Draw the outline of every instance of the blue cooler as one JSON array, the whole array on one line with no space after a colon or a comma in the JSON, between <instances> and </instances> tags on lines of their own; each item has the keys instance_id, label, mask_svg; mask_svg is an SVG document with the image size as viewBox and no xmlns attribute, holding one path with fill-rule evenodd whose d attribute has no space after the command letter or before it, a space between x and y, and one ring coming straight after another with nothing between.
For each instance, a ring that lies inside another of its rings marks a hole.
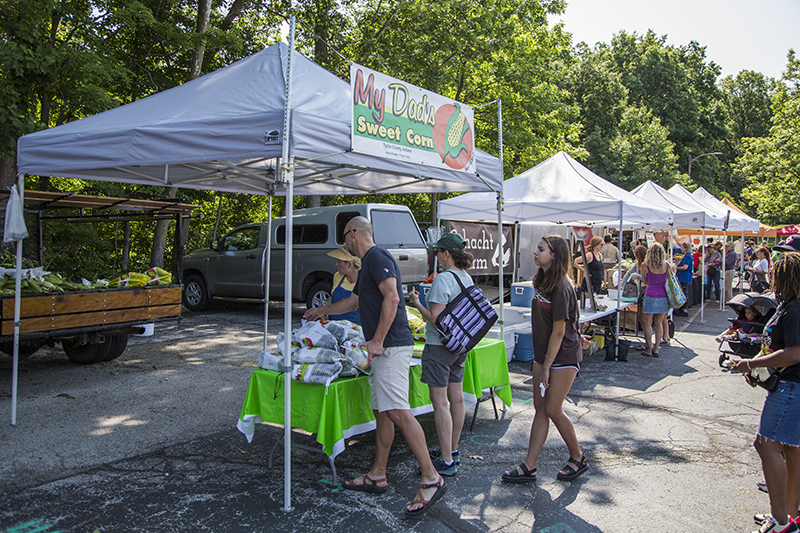
<instances>
[{"instance_id":1,"label":"blue cooler","mask_svg":"<svg viewBox=\"0 0 800 533\"><path fill-rule=\"evenodd\" d=\"M532 299L534 294L534 290L531 281L523 282L512 283L511 288L511 305L514 306L530 308Z\"/></svg>"},{"instance_id":2,"label":"blue cooler","mask_svg":"<svg viewBox=\"0 0 800 533\"><path fill-rule=\"evenodd\" d=\"M533 359L532 332L517 332L515 335L515 344L513 360L525 362L532 361Z\"/></svg>"},{"instance_id":3,"label":"blue cooler","mask_svg":"<svg viewBox=\"0 0 800 533\"><path fill-rule=\"evenodd\" d=\"M420 303L427 308L426 301L427 296L431 289L431 284L427 283L420 283L418 287L419 297Z\"/></svg>"}]
</instances>

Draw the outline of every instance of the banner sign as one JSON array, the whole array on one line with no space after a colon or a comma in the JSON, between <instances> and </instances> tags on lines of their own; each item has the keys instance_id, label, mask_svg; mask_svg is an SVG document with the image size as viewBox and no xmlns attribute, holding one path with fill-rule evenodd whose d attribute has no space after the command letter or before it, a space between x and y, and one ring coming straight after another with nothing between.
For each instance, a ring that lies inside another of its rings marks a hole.
<instances>
[{"instance_id":1,"label":"banner sign","mask_svg":"<svg viewBox=\"0 0 800 533\"><path fill-rule=\"evenodd\" d=\"M351 146L355 152L446 169L476 174L474 151L474 115L471 107L359 65L352 63L350 70L353 112L351 132Z\"/></svg>"},{"instance_id":2,"label":"banner sign","mask_svg":"<svg viewBox=\"0 0 800 533\"><path fill-rule=\"evenodd\" d=\"M497 236L498 238L497 224L470 223L449 221L450 230L459 234L467 241L466 250L472 253L474 257L473 265L469 270L470 275L494 275L498 273L500 256L502 258L504 273L511 274L514 245L513 239L514 233L512 225L503 225L503 242L498 247Z\"/></svg>"}]
</instances>

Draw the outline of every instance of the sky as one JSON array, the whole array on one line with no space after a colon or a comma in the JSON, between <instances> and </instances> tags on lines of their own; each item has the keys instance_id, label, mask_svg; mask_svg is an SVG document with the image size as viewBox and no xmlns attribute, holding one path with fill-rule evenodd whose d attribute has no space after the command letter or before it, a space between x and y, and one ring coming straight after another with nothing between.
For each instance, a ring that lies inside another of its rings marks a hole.
<instances>
[{"instance_id":1,"label":"sky","mask_svg":"<svg viewBox=\"0 0 800 533\"><path fill-rule=\"evenodd\" d=\"M800 0L669 0L568 0L565 14L551 21L563 20L566 31L572 34L574 43L585 42L591 46L598 42L610 43L613 35L621 30L642 34L651 29L659 36L667 35L667 43L677 46L686 45L693 40L706 47L706 60L715 62L722 68L722 76L735 75L742 70L753 70L778 79L785 69L787 52L791 47L800 56Z\"/></svg>"}]
</instances>

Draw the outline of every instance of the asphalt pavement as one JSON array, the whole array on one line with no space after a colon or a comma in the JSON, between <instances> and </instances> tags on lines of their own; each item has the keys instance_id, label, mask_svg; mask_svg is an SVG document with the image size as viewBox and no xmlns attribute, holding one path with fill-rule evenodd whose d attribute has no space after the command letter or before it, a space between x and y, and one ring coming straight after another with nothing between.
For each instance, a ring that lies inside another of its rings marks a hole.
<instances>
[{"instance_id":1,"label":"asphalt pavement","mask_svg":"<svg viewBox=\"0 0 800 533\"><path fill-rule=\"evenodd\" d=\"M18 426L10 427L10 357L0 356L0 452L0 531L19 533L67 531L76 532L404 531L605 532L650 531L751 531L753 512L768 512L768 497L755 487L762 479L758 457L751 447L765 393L719 367L714 336L724 329L734 312L707 307L701 322L699 305L690 309L690 318L678 318L675 339L653 360L632 349L627 362L605 362L600 354L587 357L564 406L592 467L580 480L568 484L554 479L567 458L567 450L553 426L539 463L539 481L534 485L503 484L499 476L524 458L533 413L530 363L512 362L510 368L514 405L495 421L490 402L480 404L474 431L465 430L460 449L462 461L457 475L447 479L449 491L421 520L405 520L402 509L413 498L419 479L416 462L398 431L390 458L389 491L383 495L356 493L331 486L331 471L323 454L292 450L292 511L284 512L283 455L279 450L274 468L266 467L270 450L282 436L281 428L258 424L251 445L235 428L247 384L264 340L262 306L228 304L204 313L185 312L182 322L160 327L153 337L133 339L124 355L114 362L74 366L59 349L45 349L21 362ZM349 479L367 472L374 450L373 432L350 439L347 448L335 461L340 478ZM268 343L282 327L282 308L271 305ZM437 445L432 414L418 416L432 448ZM313 437L299 435L297 441L313 445ZM298 320L303 310L296 306L293 319Z\"/></svg>"}]
</instances>

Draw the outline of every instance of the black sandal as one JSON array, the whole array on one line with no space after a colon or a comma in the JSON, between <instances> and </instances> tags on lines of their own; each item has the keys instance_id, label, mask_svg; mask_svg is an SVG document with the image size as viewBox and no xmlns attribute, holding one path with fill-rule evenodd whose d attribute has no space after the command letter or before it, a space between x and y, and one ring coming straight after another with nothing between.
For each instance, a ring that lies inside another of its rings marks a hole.
<instances>
[{"instance_id":1,"label":"black sandal","mask_svg":"<svg viewBox=\"0 0 800 533\"><path fill-rule=\"evenodd\" d=\"M568 460L565 466L557 475L557 479L563 481L572 481L588 470L589 466L584 455L579 461L571 457Z\"/></svg>"},{"instance_id":2,"label":"black sandal","mask_svg":"<svg viewBox=\"0 0 800 533\"><path fill-rule=\"evenodd\" d=\"M503 481L514 483L528 483L536 481L536 474L537 468L528 469L524 462L519 465L518 469L516 469L508 473L503 473L502 477ZM518 473L521 469L522 474Z\"/></svg>"}]
</instances>

